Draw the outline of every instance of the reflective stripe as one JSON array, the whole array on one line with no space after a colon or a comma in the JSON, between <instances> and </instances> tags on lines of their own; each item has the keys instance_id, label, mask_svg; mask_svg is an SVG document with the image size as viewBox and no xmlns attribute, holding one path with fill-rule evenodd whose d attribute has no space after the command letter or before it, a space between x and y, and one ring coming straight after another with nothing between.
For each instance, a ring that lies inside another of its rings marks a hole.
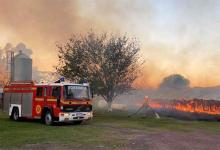
<instances>
[{"instance_id":1,"label":"reflective stripe","mask_svg":"<svg viewBox=\"0 0 220 150\"><path fill-rule=\"evenodd\" d=\"M61 100L61 103L66 104L92 104L90 102L86 101L71 101L65 100Z\"/></svg>"},{"instance_id":2,"label":"reflective stripe","mask_svg":"<svg viewBox=\"0 0 220 150\"><path fill-rule=\"evenodd\" d=\"M44 99L42 98L35 98L35 101L44 101Z\"/></svg>"},{"instance_id":3,"label":"reflective stripe","mask_svg":"<svg viewBox=\"0 0 220 150\"><path fill-rule=\"evenodd\" d=\"M4 91L9 91L9 88L4 88Z\"/></svg>"},{"instance_id":4,"label":"reflective stripe","mask_svg":"<svg viewBox=\"0 0 220 150\"><path fill-rule=\"evenodd\" d=\"M28 87L22 88L10 87L12 88L4 88L4 91L32 91L36 90L36 88L30 87L26 88Z\"/></svg>"},{"instance_id":5,"label":"reflective stripe","mask_svg":"<svg viewBox=\"0 0 220 150\"><path fill-rule=\"evenodd\" d=\"M47 101L52 102L56 102L58 100L56 99L47 99Z\"/></svg>"},{"instance_id":6,"label":"reflective stripe","mask_svg":"<svg viewBox=\"0 0 220 150\"><path fill-rule=\"evenodd\" d=\"M31 88L32 90L36 90L38 88Z\"/></svg>"}]
</instances>

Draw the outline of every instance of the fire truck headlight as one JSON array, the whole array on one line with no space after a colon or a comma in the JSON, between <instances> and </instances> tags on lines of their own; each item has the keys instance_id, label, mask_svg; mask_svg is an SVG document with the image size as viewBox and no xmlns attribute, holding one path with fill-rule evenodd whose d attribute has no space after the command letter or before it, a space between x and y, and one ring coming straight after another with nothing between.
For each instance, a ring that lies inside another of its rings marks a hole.
<instances>
[{"instance_id":1,"label":"fire truck headlight","mask_svg":"<svg viewBox=\"0 0 220 150\"><path fill-rule=\"evenodd\" d=\"M63 110L63 106L61 106L60 109Z\"/></svg>"},{"instance_id":2,"label":"fire truck headlight","mask_svg":"<svg viewBox=\"0 0 220 150\"><path fill-rule=\"evenodd\" d=\"M66 113L65 112L64 117L69 117L69 115L70 114Z\"/></svg>"},{"instance_id":3,"label":"fire truck headlight","mask_svg":"<svg viewBox=\"0 0 220 150\"><path fill-rule=\"evenodd\" d=\"M89 111L88 116L92 116L92 112L90 112Z\"/></svg>"}]
</instances>

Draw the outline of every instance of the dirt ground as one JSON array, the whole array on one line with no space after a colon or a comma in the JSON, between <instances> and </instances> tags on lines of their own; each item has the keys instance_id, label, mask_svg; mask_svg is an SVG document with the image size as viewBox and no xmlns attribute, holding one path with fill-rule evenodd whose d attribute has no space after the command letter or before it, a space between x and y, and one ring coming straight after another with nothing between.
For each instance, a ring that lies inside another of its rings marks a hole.
<instances>
[{"instance_id":1,"label":"dirt ground","mask_svg":"<svg viewBox=\"0 0 220 150\"><path fill-rule=\"evenodd\" d=\"M112 148L106 147L102 145L97 145L93 147L84 145L85 146L76 147L67 145L45 144L29 144L19 148L14 148L9 150L79 150L77 149L84 150L108 150L112 149L119 150L220 150L220 136L219 134L211 133L203 131L199 131L199 130L191 132L173 131L159 131L149 132L141 130L139 130L121 129L113 126L109 126L105 125L107 126L101 126L107 129L109 129L114 130L116 134L121 136L120 137L125 139L129 142L126 145Z\"/></svg>"},{"instance_id":2,"label":"dirt ground","mask_svg":"<svg viewBox=\"0 0 220 150\"><path fill-rule=\"evenodd\" d=\"M133 139L131 140L130 147L128 147L128 149L147 150L220 150L220 143L219 141L220 135L216 135L204 133L197 131L192 133L174 132L163 132L153 133L147 134L149 133L143 133L138 135Z\"/></svg>"}]
</instances>

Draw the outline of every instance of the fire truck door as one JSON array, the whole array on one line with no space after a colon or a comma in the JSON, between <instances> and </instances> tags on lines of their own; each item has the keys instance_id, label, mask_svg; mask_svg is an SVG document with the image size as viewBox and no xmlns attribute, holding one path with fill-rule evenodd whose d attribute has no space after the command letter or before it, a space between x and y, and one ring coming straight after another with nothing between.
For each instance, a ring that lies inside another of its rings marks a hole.
<instances>
[{"instance_id":1,"label":"fire truck door","mask_svg":"<svg viewBox=\"0 0 220 150\"><path fill-rule=\"evenodd\" d=\"M44 88L42 87L37 87L36 98L35 99L35 103L33 107L34 107L34 112L35 116L39 116L38 117L40 116L42 111L42 107L44 104Z\"/></svg>"}]
</instances>

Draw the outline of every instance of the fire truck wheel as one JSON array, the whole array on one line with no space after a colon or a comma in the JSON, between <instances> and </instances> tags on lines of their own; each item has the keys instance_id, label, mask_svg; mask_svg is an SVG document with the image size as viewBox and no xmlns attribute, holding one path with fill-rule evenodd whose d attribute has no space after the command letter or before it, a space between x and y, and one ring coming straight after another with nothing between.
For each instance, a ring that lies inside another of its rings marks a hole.
<instances>
[{"instance_id":1,"label":"fire truck wheel","mask_svg":"<svg viewBox=\"0 0 220 150\"><path fill-rule=\"evenodd\" d=\"M53 118L50 111L48 111L45 113L44 120L46 125L52 125L53 123Z\"/></svg>"},{"instance_id":2,"label":"fire truck wheel","mask_svg":"<svg viewBox=\"0 0 220 150\"><path fill-rule=\"evenodd\" d=\"M19 112L18 108L13 108L12 114L11 118L15 121L18 121L19 119Z\"/></svg>"}]
</instances>

